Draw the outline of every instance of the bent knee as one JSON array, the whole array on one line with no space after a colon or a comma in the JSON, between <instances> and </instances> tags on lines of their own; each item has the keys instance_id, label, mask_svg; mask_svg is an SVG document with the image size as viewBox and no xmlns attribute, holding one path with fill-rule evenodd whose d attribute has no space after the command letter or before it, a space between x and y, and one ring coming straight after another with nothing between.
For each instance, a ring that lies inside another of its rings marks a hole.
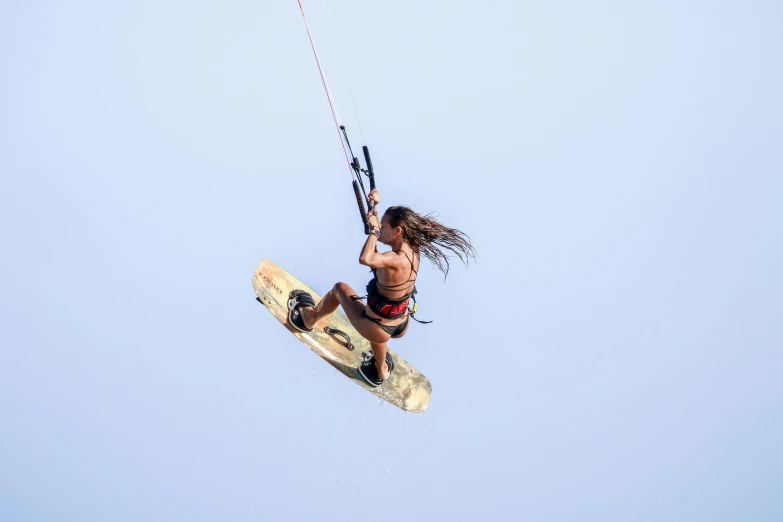
<instances>
[{"instance_id":1,"label":"bent knee","mask_svg":"<svg viewBox=\"0 0 783 522\"><path fill-rule=\"evenodd\" d=\"M334 285L333 290L338 296L342 300L343 298L347 298L355 294L352 288L348 284L341 282L339 282Z\"/></svg>"}]
</instances>

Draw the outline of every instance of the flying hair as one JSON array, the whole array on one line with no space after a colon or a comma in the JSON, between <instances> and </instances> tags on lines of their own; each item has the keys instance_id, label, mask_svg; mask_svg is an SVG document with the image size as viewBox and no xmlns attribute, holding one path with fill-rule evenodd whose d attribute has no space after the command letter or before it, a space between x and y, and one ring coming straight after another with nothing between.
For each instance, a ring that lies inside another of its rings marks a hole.
<instances>
[{"instance_id":1,"label":"flying hair","mask_svg":"<svg viewBox=\"0 0 783 522\"><path fill-rule=\"evenodd\" d=\"M406 206L390 206L385 213L392 228L399 226L402 230L403 239L411 246L415 253L428 258L435 267L444 273L444 280L447 275L450 267L449 256L444 250L452 252L468 267L471 258L476 260L476 253L468 236L459 230L447 227L440 223L432 217L432 213L421 215Z\"/></svg>"}]
</instances>

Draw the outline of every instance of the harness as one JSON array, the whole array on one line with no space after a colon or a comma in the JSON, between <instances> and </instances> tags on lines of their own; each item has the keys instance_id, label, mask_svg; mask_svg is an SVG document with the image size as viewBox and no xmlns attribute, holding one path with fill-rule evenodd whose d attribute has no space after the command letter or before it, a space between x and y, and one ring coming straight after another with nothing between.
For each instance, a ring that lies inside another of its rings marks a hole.
<instances>
[{"instance_id":1,"label":"harness","mask_svg":"<svg viewBox=\"0 0 783 522\"><path fill-rule=\"evenodd\" d=\"M375 277L368 282L366 287L367 293L367 304L374 313L379 316L388 319L396 319L402 317L408 309L409 300L413 297L415 291L400 298L393 299L386 296L378 291L379 281Z\"/></svg>"},{"instance_id":2,"label":"harness","mask_svg":"<svg viewBox=\"0 0 783 522\"><path fill-rule=\"evenodd\" d=\"M366 286L367 296L367 304L374 313L380 317L387 319L398 319L404 316L407 310L408 315L416 321L422 324L427 324L433 321L420 321L414 315L417 310L415 279L410 277L416 271L413 267L413 263L409 256L404 251L400 250L394 252L402 252L408 259L411 264L411 272L407 281L397 285L384 285L378 280L377 269L372 269L374 277L370 280ZM393 291L414 281L414 285L411 292L399 298L391 298L381 293L380 289L389 291ZM380 324L380 319L368 317L367 318L379 324ZM352 296L351 300L359 300L365 297ZM409 309L409 301L412 299L414 303L413 307Z\"/></svg>"}]
</instances>

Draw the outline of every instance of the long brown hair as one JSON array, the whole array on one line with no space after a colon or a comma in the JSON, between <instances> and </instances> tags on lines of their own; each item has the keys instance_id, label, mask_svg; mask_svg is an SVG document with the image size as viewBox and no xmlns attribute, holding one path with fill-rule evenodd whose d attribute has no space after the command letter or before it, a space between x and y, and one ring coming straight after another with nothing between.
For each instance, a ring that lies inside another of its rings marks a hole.
<instances>
[{"instance_id":1,"label":"long brown hair","mask_svg":"<svg viewBox=\"0 0 783 522\"><path fill-rule=\"evenodd\" d=\"M432 214L420 215L408 207L400 206L390 206L385 213L392 228L401 227L404 240L411 246L414 252L429 259L433 265L443 272L445 279L449 270L449 257L443 250L448 250L455 254L467 267L471 258L476 259L476 253L468 236L459 230L447 227L432 218Z\"/></svg>"}]
</instances>

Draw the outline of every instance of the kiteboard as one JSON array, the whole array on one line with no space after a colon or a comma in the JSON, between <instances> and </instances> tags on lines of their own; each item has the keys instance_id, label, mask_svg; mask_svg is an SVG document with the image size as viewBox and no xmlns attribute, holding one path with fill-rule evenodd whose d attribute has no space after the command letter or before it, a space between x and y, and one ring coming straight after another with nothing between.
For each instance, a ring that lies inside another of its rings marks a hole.
<instances>
[{"instance_id":1,"label":"kiteboard","mask_svg":"<svg viewBox=\"0 0 783 522\"><path fill-rule=\"evenodd\" d=\"M388 380L378 387L369 386L357 371L365 354L371 353L370 343L355 330L346 316L339 308L333 314L320 320L309 333L302 333L287 323L288 308L287 304L289 295L292 290L299 289L309 292L317 304L321 300L321 296L276 264L268 260L262 260L255 271L252 281L258 300L296 337L327 362L361 387L401 409L413 412L422 412L427 409L431 394L431 384L425 376L388 347L387 351L394 358L395 368Z\"/></svg>"}]
</instances>

